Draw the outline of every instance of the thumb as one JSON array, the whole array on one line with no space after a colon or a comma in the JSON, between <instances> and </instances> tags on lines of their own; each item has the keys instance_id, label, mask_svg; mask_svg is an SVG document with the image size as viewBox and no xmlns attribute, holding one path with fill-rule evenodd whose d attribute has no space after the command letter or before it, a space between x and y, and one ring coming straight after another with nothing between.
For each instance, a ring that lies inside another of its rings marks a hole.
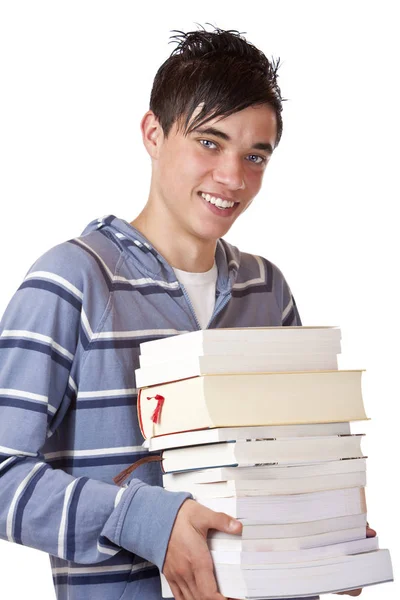
<instances>
[{"instance_id":1,"label":"thumb","mask_svg":"<svg viewBox=\"0 0 400 600\"><path fill-rule=\"evenodd\" d=\"M223 532L231 534L241 534L242 530L242 523L238 520L226 514L226 513L210 511L209 529L214 529Z\"/></svg>"}]
</instances>

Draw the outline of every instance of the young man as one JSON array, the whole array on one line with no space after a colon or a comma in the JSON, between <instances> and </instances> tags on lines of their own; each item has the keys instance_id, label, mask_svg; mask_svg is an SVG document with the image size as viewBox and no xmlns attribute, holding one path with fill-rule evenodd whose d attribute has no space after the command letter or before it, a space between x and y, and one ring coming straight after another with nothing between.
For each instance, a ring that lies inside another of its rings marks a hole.
<instances>
[{"instance_id":1,"label":"young man","mask_svg":"<svg viewBox=\"0 0 400 600\"><path fill-rule=\"evenodd\" d=\"M111 216L92 222L80 237L53 248L35 263L6 310L0 330L0 537L49 552L58 600L160 600L159 569L164 571L177 600L220 600L205 539L209 528L240 534L240 522L196 504L187 493L171 493L162 489L159 463L141 465L125 488L114 486L113 476L144 455L136 413L136 395L134 371L137 367L140 342L208 327L301 325L291 292L279 269L263 258L244 253L221 239L258 193L268 161L282 136L281 98L275 65L235 32L215 31L198 31L178 36L178 46L156 75L149 109L142 121L143 142L152 160L152 178L147 206L131 224Z\"/></svg>"}]
</instances>

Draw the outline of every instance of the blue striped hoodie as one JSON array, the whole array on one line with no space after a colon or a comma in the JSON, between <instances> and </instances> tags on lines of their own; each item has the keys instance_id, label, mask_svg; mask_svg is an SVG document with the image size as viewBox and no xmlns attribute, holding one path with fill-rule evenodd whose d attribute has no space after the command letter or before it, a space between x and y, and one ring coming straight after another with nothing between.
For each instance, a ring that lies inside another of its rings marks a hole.
<instances>
[{"instance_id":1,"label":"blue striped hoodie","mask_svg":"<svg viewBox=\"0 0 400 600\"><path fill-rule=\"evenodd\" d=\"M49 553L56 592L58 600L159 600L161 596L158 569L162 569L170 534L178 511L188 494L168 492L162 489L160 465L156 463L143 464L124 488L113 485L113 477L145 454L136 411L135 369L139 366L139 346L142 342L200 329L186 291L177 280L173 269L142 234L126 222L113 215L91 222L80 237L56 246L36 261L8 305L0 326L0 538L39 549ZM218 273L215 308L208 327L280 326L301 324L291 292L279 269L264 258L244 253L221 239L216 250Z\"/></svg>"}]
</instances>

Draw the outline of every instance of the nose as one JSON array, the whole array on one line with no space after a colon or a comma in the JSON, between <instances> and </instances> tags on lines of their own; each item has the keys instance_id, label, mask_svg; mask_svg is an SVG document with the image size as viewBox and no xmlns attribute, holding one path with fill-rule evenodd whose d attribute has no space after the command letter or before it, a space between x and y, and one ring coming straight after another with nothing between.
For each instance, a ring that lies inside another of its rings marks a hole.
<instances>
[{"instance_id":1,"label":"nose","mask_svg":"<svg viewBox=\"0 0 400 600\"><path fill-rule=\"evenodd\" d=\"M235 191L236 190L240 190L245 188L245 186L242 159L234 157L228 157L224 156L223 158L214 170L213 175L214 182L221 184L228 189Z\"/></svg>"}]
</instances>

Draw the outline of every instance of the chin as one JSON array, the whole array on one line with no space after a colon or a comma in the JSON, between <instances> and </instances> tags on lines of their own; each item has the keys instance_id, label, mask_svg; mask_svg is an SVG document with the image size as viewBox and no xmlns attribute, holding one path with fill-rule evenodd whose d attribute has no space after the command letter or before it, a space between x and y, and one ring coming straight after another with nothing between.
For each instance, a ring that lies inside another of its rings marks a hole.
<instances>
[{"instance_id":1,"label":"chin","mask_svg":"<svg viewBox=\"0 0 400 600\"><path fill-rule=\"evenodd\" d=\"M222 237L229 231L230 227L213 227L215 228L209 227L211 228L194 228L195 236L207 242L215 242Z\"/></svg>"}]
</instances>

